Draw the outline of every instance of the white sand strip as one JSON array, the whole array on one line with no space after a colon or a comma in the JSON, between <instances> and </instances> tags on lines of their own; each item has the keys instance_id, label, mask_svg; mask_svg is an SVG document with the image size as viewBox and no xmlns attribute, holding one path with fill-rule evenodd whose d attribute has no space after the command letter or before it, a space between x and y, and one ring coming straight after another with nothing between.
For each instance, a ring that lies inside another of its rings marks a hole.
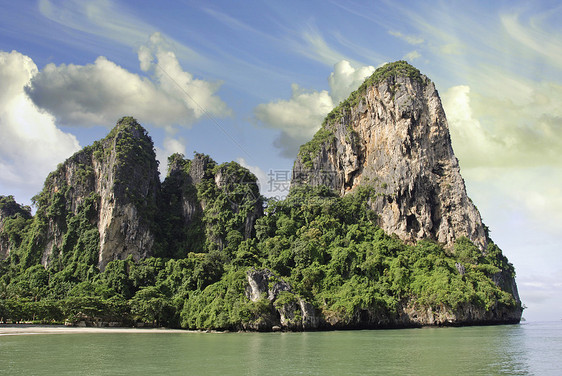
<instances>
[{"instance_id":1,"label":"white sand strip","mask_svg":"<svg viewBox=\"0 0 562 376\"><path fill-rule=\"evenodd\" d=\"M149 328L108 328L86 327L75 327L52 325L54 326L42 325L31 325L22 324L18 325L0 325L0 336L11 335L25 335L48 334L71 334L75 333L79 334L92 333L198 333L198 331L192 331L177 329Z\"/></svg>"}]
</instances>

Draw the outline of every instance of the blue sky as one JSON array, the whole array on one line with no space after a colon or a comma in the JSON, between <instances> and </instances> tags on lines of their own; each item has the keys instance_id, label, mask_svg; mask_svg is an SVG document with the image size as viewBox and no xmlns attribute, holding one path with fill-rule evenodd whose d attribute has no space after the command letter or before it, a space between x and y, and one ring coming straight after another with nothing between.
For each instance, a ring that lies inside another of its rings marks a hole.
<instances>
[{"instance_id":1,"label":"blue sky","mask_svg":"<svg viewBox=\"0 0 562 376\"><path fill-rule=\"evenodd\" d=\"M469 194L478 207L494 239L515 266L521 297L528 308L523 315L529 320L558 320L562 318L562 108L562 7L558 1L442 1L206 1L181 1L43 0L37 1L0 1L0 194L12 194L23 204L41 190L45 176L76 151L105 135L121 116L132 115L147 128L155 143L163 172L168 154L179 151L190 157L194 151L207 153L219 162L237 160L259 176L264 194L272 196L285 193L268 183L273 174L279 179L290 170L299 145L311 138L326 114L362 82L375 68L387 62L406 59L434 81L440 93L449 122L453 144Z\"/></svg>"}]
</instances>

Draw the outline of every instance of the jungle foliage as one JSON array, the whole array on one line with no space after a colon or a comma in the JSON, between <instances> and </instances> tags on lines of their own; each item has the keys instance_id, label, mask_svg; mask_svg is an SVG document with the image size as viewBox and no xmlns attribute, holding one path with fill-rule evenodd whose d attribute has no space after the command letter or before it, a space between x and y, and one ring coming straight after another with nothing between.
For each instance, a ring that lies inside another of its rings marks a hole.
<instances>
[{"instance_id":1,"label":"jungle foliage","mask_svg":"<svg viewBox=\"0 0 562 376\"><path fill-rule=\"evenodd\" d=\"M501 277L513 278L514 269L491 239L484 253L466 238L458 238L452 250L428 239L411 246L385 233L376 225L378 217L367 205L377 194L372 187L359 187L352 193L341 197L326 187L296 186L283 201L260 197L256 176L235 162L218 164L206 155L196 153L192 161L179 154L170 156L168 176L162 184L153 178L157 167L152 141L135 120L126 116L105 138L71 157L46 179L45 189L33 199L37 212L32 216L30 207L19 206L11 196L0 196L0 318L4 322L32 321L36 322L89 321L115 322L121 325L143 324L196 329L240 329L269 315L274 308L301 299L309 302L320 315L349 321L361 311L378 312L381 316L394 317L405 302L413 302L422 307L456 309L468 304L486 310L518 306L511 291L501 289L494 281ZM131 258L111 260L100 271L100 233L98 229L101 197L95 188L97 173L104 184L109 178L104 174L113 174L113 199L132 203L155 237L150 257L139 260ZM252 269L267 269L292 287L273 303L266 298L253 302L246 296L247 272ZM404 62L379 69L367 81L369 85L404 69L415 78L420 74ZM324 128L300 150L309 155L313 154L334 135ZM133 186L130 182L156 181L153 185ZM72 171L77 181L68 182L68 171ZM73 166L65 171L65 164Z\"/></svg>"},{"instance_id":2,"label":"jungle foliage","mask_svg":"<svg viewBox=\"0 0 562 376\"><path fill-rule=\"evenodd\" d=\"M294 295L311 302L324 316L335 315L348 320L359 310L374 309L392 317L404 299L415 299L418 304L427 307L447 306L453 309L465 303L490 309L498 305L512 307L516 304L510 291L502 291L491 279L501 270L513 273L513 268L493 242L483 254L466 238L458 239L453 249L448 250L430 240L421 241L414 245L407 245L395 237L389 236L376 226L376 214L367 207L368 198L374 193L369 188L360 188L357 193L339 197L325 187L293 189L284 201L267 201L264 215L255 223L255 234L246 238L240 233L234 235L227 231L239 222L230 204L224 206L214 188L202 184L196 194L216 199L214 208L202 222L214 221L221 224L218 228L200 235L206 242L198 242L200 248L183 254L171 249L166 257L152 257L136 262L131 259L111 261L101 273L89 253L97 246L88 233L86 202L82 213L68 223L72 226L84 226L73 239L67 239L58 262L54 262L46 269L37 262L30 266L18 264L15 256L0 262L0 317L5 321L26 321L59 322L63 320L80 320L85 318L129 324L140 321L150 325L203 329L238 329L242 324L254 321L271 310L271 304L266 298L254 303L245 296L246 271L251 268L267 268L292 286ZM224 236L223 246L205 243L216 236ZM22 237L33 236L34 227L30 224ZM463 273L459 272L458 264L463 266Z\"/></svg>"}]
</instances>

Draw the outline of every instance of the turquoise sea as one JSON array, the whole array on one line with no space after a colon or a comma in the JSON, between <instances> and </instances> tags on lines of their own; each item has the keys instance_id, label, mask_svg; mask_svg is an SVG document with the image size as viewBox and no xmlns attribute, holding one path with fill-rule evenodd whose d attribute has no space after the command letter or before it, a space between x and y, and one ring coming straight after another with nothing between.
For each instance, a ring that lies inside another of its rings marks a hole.
<instances>
[{"instance_id":1,"label":"turquoise sea","mask_svg":"<svg viewBox=\"0 0 562 376\"><path fill-rule=\"evenodd\" d=\"M5 375L562 375L562 322L535 322L516 325L478 327L316 332L298 333L169 333L152 331L145 333L95 333L20 335L0 336L0 374Z\"/></svg>"}]
</instances>

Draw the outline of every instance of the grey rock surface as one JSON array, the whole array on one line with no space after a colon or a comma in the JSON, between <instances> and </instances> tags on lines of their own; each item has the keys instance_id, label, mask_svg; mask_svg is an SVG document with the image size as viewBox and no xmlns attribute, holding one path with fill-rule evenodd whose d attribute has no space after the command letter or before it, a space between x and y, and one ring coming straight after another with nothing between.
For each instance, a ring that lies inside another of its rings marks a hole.
<instances>
[{"instance_id":1,"label":"grey rock surface","mask_svg":"<svg viewBox=\"0 0 562 376\"><path fill-rule=\"evenodd\" d=\"M124 259L130 255L136 260L149 256L154 240L154 235L150 225L154 218L160 184L157 164L154 154L152 141L143 128L135 121L130 122L122 120L114 129L111 134L94 147L86 148L74 155L58 167L46 180L43 194L53 198L59 191L64 206L59 213L47 215L48 228L46 234L46 242L41 261L45 267L50 263L54 249L61 247L65 230L67 215L76 215L83 202L94 193L97 198L95 208L97 214L93 220L99 231L100 243L98 265L102 271L110 260Z\"/></svg>"},{"instance_id":2,"label":"grey rock surface","mask_svg":"<svg viewBox=\"0 0 562 376\"><path fill-rule=\"evenodd\" d=\"M376 196L369 204L379 217L379 225L386 233L398 235L402 240L411 243L424 238L431 238L450 247L458 237L466 236L483 251L487 244L487 237L479 212L468 197L457 159L453 153L446 117L437 91L433 83L422 74L420 79L399 75L388 77L377 84L367 87L357 104L342 110L340 116L326 124L320 132L329 134L312 155L306 155L302 147L293 169L292 185L327 185L341 195L352 193L362 186L375 188Z\"/></svg>"}]
</instances>

